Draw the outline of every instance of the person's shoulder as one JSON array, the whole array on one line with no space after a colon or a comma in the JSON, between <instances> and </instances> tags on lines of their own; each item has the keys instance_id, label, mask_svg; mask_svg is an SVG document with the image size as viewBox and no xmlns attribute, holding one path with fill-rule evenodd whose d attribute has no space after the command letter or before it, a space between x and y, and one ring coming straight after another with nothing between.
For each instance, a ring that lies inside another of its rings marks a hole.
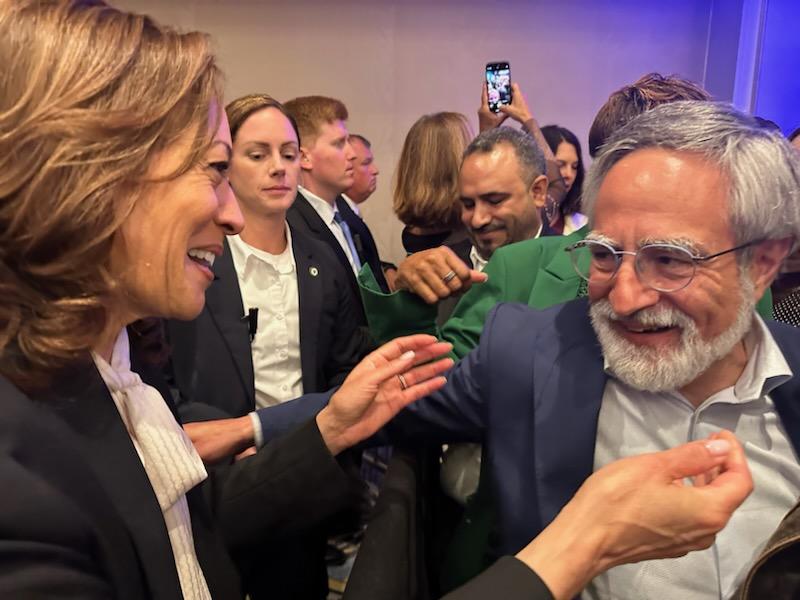
<instances>
[{"instance_id":1,"label":"person's shoulder","mask_svg":"<svg viewBox=\"0 0 800 600\"><path fill-rule=\"evenodd\" d=\"M48 390L41 391L41 397L32 397L22 391L6 378L0 375L0 401L3 407L3 417L0 421L0 446L7 452L15 453L14 448L28 448L38 450L38 444L49 441L56 444L54 437L59 439L58 444L69 435L60 419L53 417L58 411L58 403L51 400L52 393Z\"/></svg>"},{"instance_id":2,"label":"person's shoulder","mask_svg":"<svg viewBox=\"0 0 800 600\"><path fill-rule=\"evenodd\" d=\"M765 324L787 359L790 364L800 366L800 329L788 324L772 320L766 320Z\"/></svg>"},{"instance_id":3,"label":"person's shoulder","mask_svg":"<svg viewBox=\"0 0 800 600\"><path fill-rule=\"evenodd\" d=\"M533 256L547 255L551 255L559 250L567 247L585 237L585 231L582 229L565 236L546 236L522 241L507 245L498 249L495 254L505 260L514 260L527 259Z\"/></svg>"},{"instance_id":4,"label":"person's shoulder","mask_svg":"<svg viewBox=\"0 0 800 600\"><path fill-rule=\"evenodd\" d=\"M588 321L588 302L586 298L580 298L569 302L552 306L544 309L538 309L522 303L511 303L501 302L492 309L487 317L487 325L500 328L516 335L526 335L531 331L542 331L549 327L561 327Z\"/></svg>"}]
</instances>

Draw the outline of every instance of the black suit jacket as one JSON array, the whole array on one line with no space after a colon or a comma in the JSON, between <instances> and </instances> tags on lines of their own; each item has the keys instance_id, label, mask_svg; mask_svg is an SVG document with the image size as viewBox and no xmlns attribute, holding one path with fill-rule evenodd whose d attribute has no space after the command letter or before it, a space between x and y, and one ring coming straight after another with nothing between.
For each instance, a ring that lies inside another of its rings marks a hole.
<instances>
[{"instance_id":1,"label":"black suit jacket","mask_svg":"<svg viewBox=\"0 0 800 600\"><path fill-rule=\"evenodd\" d=\"M336 200L336 204L342 217L347 223L351 231L359 258L362 264L369 264L378 284L385 293L389 292L388 286L383 273L382 264L375 241L367 225L361 217L355 213L345 199L340 195Z\"/></svg>"},{"instance_id":2,"label":"black suit jacket","mask_svg":"<svg viewBox=\"0 0 800 600\"><path fill-rule=\"evenodd\" d=\"M175 384L180 392L179 410L184 421L243 416L255 408L254 374L248 324L244 312L242 297L229 245L226 240L223 255L215 261L214 270L218 278L207 291L205 308L199 317L192 322L168 321L168 335L172 349L172 372ZM360 301L354 298L346 280L350 270L345 271L323 243L303 235L292 228L292 246L296 264L299 303L300 343L303 388L306 393L321 392L341 384L351 370L372 347L372 341L365 327L359 326ZM262 323L270 317L264 310L257 316Z\"/></svg>"},{"instance_id":3,"label":"black suit jacket","mask_svg":"<svg viewBox=\"0 0 800 600\"><path fill-rule=\"evenodd\" d=\"M347 273L350 286L356 298L360 298L360 290L348 258L337 240L309 202L299 191L292 206L287 212L287 220L294 231L298 231L326 243ZM388 289L378 260L377 267L369 260L370 256L362 257L362 262L369 262L374 274L381 277L380 284L383 290ZM359 219L348 206L346 214L341 207L347 203L342 199L337 197L337 206L349 226L352 219ZM370 245L365 243L365 239L359 234L360 243L363 249ZM366 319L361 306L361 324L366 325ZM354 244L356 232L351 225L351 232L354 236ZM374 242L370 234L369 238L374 249ZM377 259L377 249L373 252ZM367 227L362 222L363 228Z\"/></svg>"},{"instance_id":4,"label":"black suit jacket","mask_svg":"<svg viewBox=\"0 0 800 600\"><path fill-rule=\"evenodd\" d=\"M162 513L145 471L111 397L95 367L90 363L73 371L53 390L30 399L0 376L0 402L4 408L0 426L0 598L103 598L177 600L183 598ZM257 454L228 467L209 471L209 479L187 493L196 552L213 599L242 598L238 578L225 546L235 549L270 540L278 541L304 531L340 508L347 497L348 478L329 454L312 420L296 431L269 444ZM157 374L134 363L134 370L165 394Z\"/></svg>"},{"instance_id":5,"label":"black suit jacket","mask_svg":"<svg viewBox=\"0 0 800 600\"><path fill-rule=\"evenodd\" d=\"M172 378L178 390L178 409L184 422L242 416L255 409L255 383L248 322L242 319L244 312L242 296L229 245L226 240L223 253L215 262L214 269L218 278L206 292L206 307L198 318L191 322L171 321L167 325L172 353ZM304 392L309 393L324 391L341 384L349 372L373 346L366 328L358 325L360 306L346 281L347 273L338 262L324 243L292 230L292 248L296 265L299 307L301 369ZM235 557L247 591L255 600L274 597L296 600L318 599L327 596L327 579L324 558L328 528L322 527L274 548L267 546L249 548L247 552L237 552ZM262 324L271 316L263 309L257 317Z\"/></svg>"}]
</instances>

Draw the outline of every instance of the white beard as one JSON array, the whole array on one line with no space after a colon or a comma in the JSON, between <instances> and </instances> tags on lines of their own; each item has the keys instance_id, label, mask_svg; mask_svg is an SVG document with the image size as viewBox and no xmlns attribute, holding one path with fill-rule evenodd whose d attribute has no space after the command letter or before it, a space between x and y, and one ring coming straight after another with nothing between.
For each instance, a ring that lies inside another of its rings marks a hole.
<instances>
[{"instance_id":1,"label":"white beard","mask_svg":"<svg viewBox=\"0 0 800 600\"><path fill-rule=\"evenodd\" d=\"M632 343L623 337L613 328L612 321L619 319L606 298L590 304L590 315L593 327L602 347L604 356L615 377L635 389L652 392L659 392L677 390L692 382L713 364L731 352L735 345L741 341L751 328L755 304L753 284L747 275L740 277L742 299L735 319L729 328L711 340L702 339L694 321L683 312L667 304L659 304L636 312L630 319L647 328L676 326L681 329L680 343L675 348L656 348Z\"/></svg>"}]
</instances>

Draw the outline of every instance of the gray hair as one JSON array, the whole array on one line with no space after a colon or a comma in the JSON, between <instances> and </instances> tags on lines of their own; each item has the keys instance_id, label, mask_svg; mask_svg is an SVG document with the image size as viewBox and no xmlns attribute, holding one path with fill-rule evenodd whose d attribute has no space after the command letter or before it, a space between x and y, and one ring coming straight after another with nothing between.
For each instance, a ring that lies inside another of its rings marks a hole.
<instances>
[{"instance_id":1,"label":"gray hair","mask_svg":"<svg viewBox=\"0 0 800 600\"><path fill-rule=\"evenodd\" d=\"M614 134L603 148L588 172L584 185L582 207L593 225L595 204L600 187L612 167L627 155L637 150L653 147L698 154L718 166L729 182L729 221L737 244L766 239L794 238L796 246L800 238L800 160L798 154L780 133L763 128L753 117L740 112L727 104L695 101L682 101L659 106L636 117Z\"/></svg>"},{"instance_id":2,"label":"gray hair","mask_svg":"<svg viewBox=\"0 0 800 600\"><path fill-rule=\"evenodd\" d=\"M535 178L545 173L546 165L544 155L532 137L528 134L518 130L507 127L498 127L483 132L473 139L463 152L462 162L471 155L479 153L489 153L497 146L501 144L507 144L514 149L521 171L521 176L526 185L530 185Z\"/></svg>"}]
</instances>

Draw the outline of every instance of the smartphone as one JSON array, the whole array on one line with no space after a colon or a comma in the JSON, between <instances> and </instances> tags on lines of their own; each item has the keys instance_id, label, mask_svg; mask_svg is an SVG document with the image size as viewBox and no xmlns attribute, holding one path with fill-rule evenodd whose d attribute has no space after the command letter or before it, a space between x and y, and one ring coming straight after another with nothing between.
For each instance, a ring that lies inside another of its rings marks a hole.
<instances>
[{"instance_id":1,"label":"smartphone","mask_svg":"<svg viewBox=\"0 0 800 600\"><path fill-rule=\"evenodd\" d=\"M488 104L491 111L495 113L499 112L499 107L503 105L507 105L511 104L512 96L510 70L510 64L507 62L491 62L486 65L485 72L488 100Z\"/></svg>"}]
</instances>

